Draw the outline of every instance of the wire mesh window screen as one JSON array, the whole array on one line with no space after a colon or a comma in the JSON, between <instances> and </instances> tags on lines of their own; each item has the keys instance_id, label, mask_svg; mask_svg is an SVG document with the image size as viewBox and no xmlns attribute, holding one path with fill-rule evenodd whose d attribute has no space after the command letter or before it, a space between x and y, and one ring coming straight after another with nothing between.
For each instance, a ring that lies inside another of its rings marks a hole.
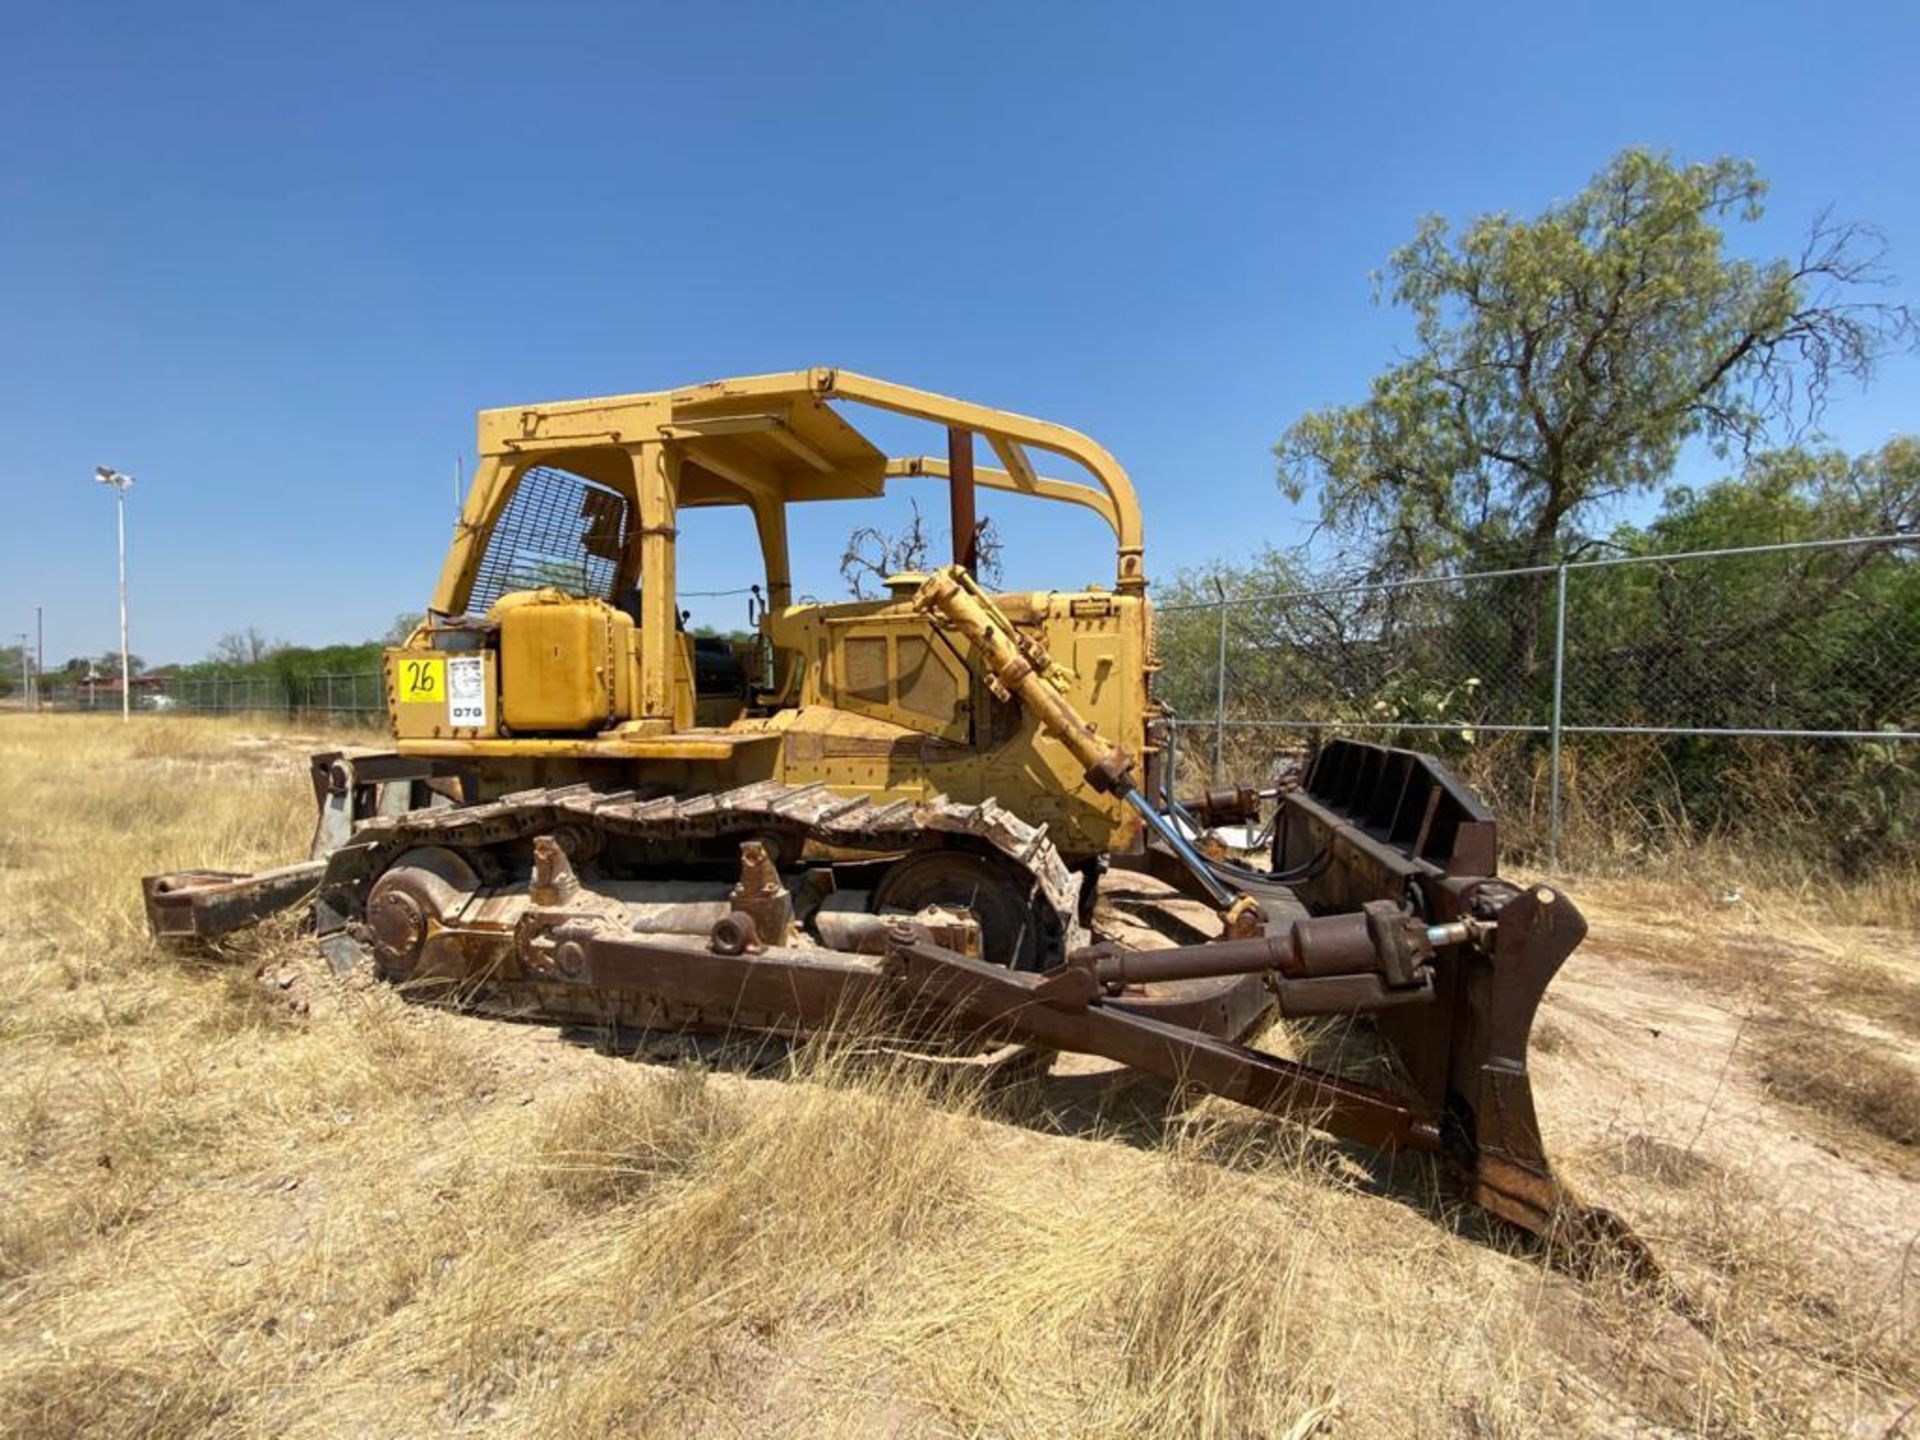
<instances>
[{"instance_id":1,"label":"wire mesh window screen","mask_svg":"<svg viewBox=\"0 0 1920 1440\"><path fill-rule=\"evenodd\" d=\"M619 562L628 534L629 508L623 496L569 472L538 466L522 475L492 535L477 572L468 609L482 612L503 594L546 587L580 597L613 600Z\"/></svg>"}]
</instances>

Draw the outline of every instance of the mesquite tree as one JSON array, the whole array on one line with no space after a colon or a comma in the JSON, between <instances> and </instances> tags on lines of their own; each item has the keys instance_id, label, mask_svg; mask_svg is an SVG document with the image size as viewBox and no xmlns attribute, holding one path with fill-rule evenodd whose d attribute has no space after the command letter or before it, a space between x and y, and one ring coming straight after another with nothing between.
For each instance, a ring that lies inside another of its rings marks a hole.
<instances>
[{"instance_id":1,"label":"mesquite tree","mask_svg":"<svg viewBox=\"0 0 1920 1440\"><path fill-rule=\"evenodd\" d=\"M1484 215L1456 235L1442 218L1429 218L1394 256L1379 288L1416 316L1414 353L1376 378L1366 402L1307 414L1276 445L1282 487L1296 498L1317 489L1322 521L1383 576L1442 565L1474 568L1547 565L1575 554L1604 503L1659 486L1690 439L1741 452L1800 433L1815 421L1835 379L1867 380L1888 349L1912 344L1917 330L1909 308L1873 294L1888 283L1878 231L1820 217L1796 257L1754 261L1728 254L1723 226L1758 220L1766 187L1750 162L1729 159L1687 165L1645 150L1626 150L1573 197L1530 219ZM1513 585L1511 674L1535 674L1547 576L1527 576Z\"/></svg>"}]
</instances>

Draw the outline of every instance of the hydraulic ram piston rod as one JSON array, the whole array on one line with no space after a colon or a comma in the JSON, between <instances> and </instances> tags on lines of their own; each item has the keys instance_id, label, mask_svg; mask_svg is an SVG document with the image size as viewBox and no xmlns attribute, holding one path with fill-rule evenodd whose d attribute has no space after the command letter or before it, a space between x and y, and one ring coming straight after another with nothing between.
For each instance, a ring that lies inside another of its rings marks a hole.
<instances>
[{"instance_id":1,"label":"hydraulic ram piston rod","mask_svg":"<svg viewBox=\"0 0 1920 1440\"><path fill-rule=\"evenodd\" d=\"M951 565L928 577L914 597L915 608L960 632L979 648L986 680L1001 698L1017 697L1047 731L1069 748L1095 789L1122 797L1177 855L1222 909L1232 907L1240 897L1214 873L1170 818L1156 810L1135 782L1133 758L1121 746L1102 739L1066 699L1059 670L1040 642L1022 636L966 571Z\"/></svg>"},{"instance_id":2,"label":"hydraulic ram piston rod","mask_svg":"<svg viewBox=\"0 0 1920 1440\"><path fill-rule=\"evenodd\" d=\"M1415 984L1417 970L1442 946L1477 942L1494 933L1491 923L1472 928L1464 922L1429 925L1389 902L1361 913L1305 918L1280 933L1145 951L1101 947L1078 953L1090 961L1097 979L1108 984L1132 985L1242 974L1274 973L1295 980L1381 972L1397 985Z\"/></svg>"},{"instance_id":3,"label":"hydraulic ram piston rod","mask_svg":"<svg viewBox=\"0 0 1920 1440\"><path fill-rule=\"evenodd\" d=\"M1130 785L1122 793L1123 797L1160 836L1202 884L1217 904L1224 908L1234 904L1237 895L1223 883L1170 818L1155 809L1143 793Z\"/></svg>"}]
</instances>

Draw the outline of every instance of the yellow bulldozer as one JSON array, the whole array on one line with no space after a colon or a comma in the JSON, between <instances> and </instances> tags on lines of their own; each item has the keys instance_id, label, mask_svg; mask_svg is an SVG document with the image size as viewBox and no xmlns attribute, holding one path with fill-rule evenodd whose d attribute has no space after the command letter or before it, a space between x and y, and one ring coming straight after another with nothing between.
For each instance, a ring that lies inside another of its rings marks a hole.
<instances>
[{"instance_id":1,"label":"yellow bulldozer","mask_svg":"<svg viewBox=\"0 0 1920 1440\"><path fill-rule=\"evenodd\" d=\"M1139 505L1126 473L1102 446L1062 426L830 368L639 394L482 411L479 465L423 624L384 656L392 745L317 754L311 768L319 820L308 860L254 875L184 870L145 881L148 920L162 940L200 942L302 903L335 970L366 966L417 995L600 1026L808 1036L859 1016L912 1043L1091 1053L1378 1147L1444 1155L1473 1203L1540 1234L1575 1216L1542 1151L1527 1071L1527 1039L1539 997L1586 927L1564 893L1499 878L1494 818L1434 757L1338 739L1279 781L1176 800L1153 683L1156 662ZM792 506L873 498L909 475L946 481L954 546L950 564L886 578L884 598L835 604L796 600L787 541ZM981 489L1090 509L1115 537L1113 581L1080 589L989 594L976 577ZM675 575L682 512L742 506L756 533L749 640L690 635ZM1276 1007L1283 1016L1370 1016L1395 1060L1386 1084L1316 1069L1246 1045ZM932 423L945 455L888 455L848 418L876 411ZM1271 811L1259 857L1227 858L1206 832Z\"/></svg>"}]
</instances>

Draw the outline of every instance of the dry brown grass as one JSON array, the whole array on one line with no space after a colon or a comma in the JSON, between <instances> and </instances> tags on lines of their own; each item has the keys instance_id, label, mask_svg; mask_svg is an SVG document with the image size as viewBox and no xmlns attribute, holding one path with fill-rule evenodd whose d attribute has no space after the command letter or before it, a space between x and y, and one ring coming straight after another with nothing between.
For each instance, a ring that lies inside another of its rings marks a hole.
<instances>
[{"instance_id":1,"label":"dry brown grass","mask_svg":"<svg viewBox=\"0 0 1920 1440\"><path fill-rule=\"evenodd\" d=\"M1740 758L1717 783L1675 776L1658 737L1609 737L1589 743L1570 743L1562 752L1561 863L1574 874L1641 879L1682 874L1723 891L1759 892L1856 923L1920 931L1920 873L1895 832L1877 845L1864 835L1843 842L1849 815L1830 785L1808 775L1805 744L1767 740L1732 741ZM1464 748L1453 733L1394 736L1374 732L1360 738L1435 750L1498 814L1504 853L1544 864L1548 844L1551 767L1537 736L1482 731ZM1310 753L1307 732L1280 732L1227 721L1219 775L1247 779L1272 777L1283 761L1302 760ZM1193 793L1213 784L1214 737L1210 729L1182 729L1178 759L1180 793ZM1738 833L1719 833L1685 802L1690 788L1696 800L1731 800Z\"/></svg>"},{"instance_id":2,"label":"dry brown grass","mask_svg":"<svg viewBox=\"0 0 1920 1440\"><path fill-rule=\"evenodd\" d=\"M1801 1105L1903 1146L1920 1145L1920 1072L1886 1051L1884 1045L1835 1026L1776 1021L1768 1028L1761 1045L1762 1081L1768 1092L1786 1101Z\"/></svg>"},{"instance_id":3,"label":"dry brown grass","mask_svg":"<svg viewBox=\"0 0 1920 1440\"><path fill-rule=\"evenodd\" d=\"M1022 1106L827 1045L799 1053L790 1080L724 1068L625 1063L561 1042L554 1032L429 1011L374 985L329 982L286 929L249 940L226 965L161 956L141 933L136 876L192 862L243 868L296 853L308 828L300 746L240 746L238 725L0 717L0 1432L12 1434L1090 1435L1094 1436L1527 1435L1659 1429L1773 1436L1885 1429L1916 1387L1915 1298L1895 1237L1856 1232L1754 1166L1746 1144L1691 1103L1666 1111L1599 1067L1635 1037L1577 984L1549 1006L1544 1121L1582 1183L1639 1225L1705 1318L1690 1326L1655 1294L1558 1275L1450 1210L1425 1166L1382 1168L1294 1129L1211 1102L1169 1127L1069 1119L1045 1087ZM1704 987L1757 965L1740 958L1746 923L1616 881L1597 907L1634 983ZM1831 937L1788 967L1817 995L1823 955L1845 974L1828 1003L1870 1011L1910 977L1861 940ZM1708 1109L1768 1104L1740 1051ZM1635 959L1636 923L1685 942ZM1720 1067L1717 1053L1696 1060L1702 1092Z\"/></svg>"}]
</instances>

